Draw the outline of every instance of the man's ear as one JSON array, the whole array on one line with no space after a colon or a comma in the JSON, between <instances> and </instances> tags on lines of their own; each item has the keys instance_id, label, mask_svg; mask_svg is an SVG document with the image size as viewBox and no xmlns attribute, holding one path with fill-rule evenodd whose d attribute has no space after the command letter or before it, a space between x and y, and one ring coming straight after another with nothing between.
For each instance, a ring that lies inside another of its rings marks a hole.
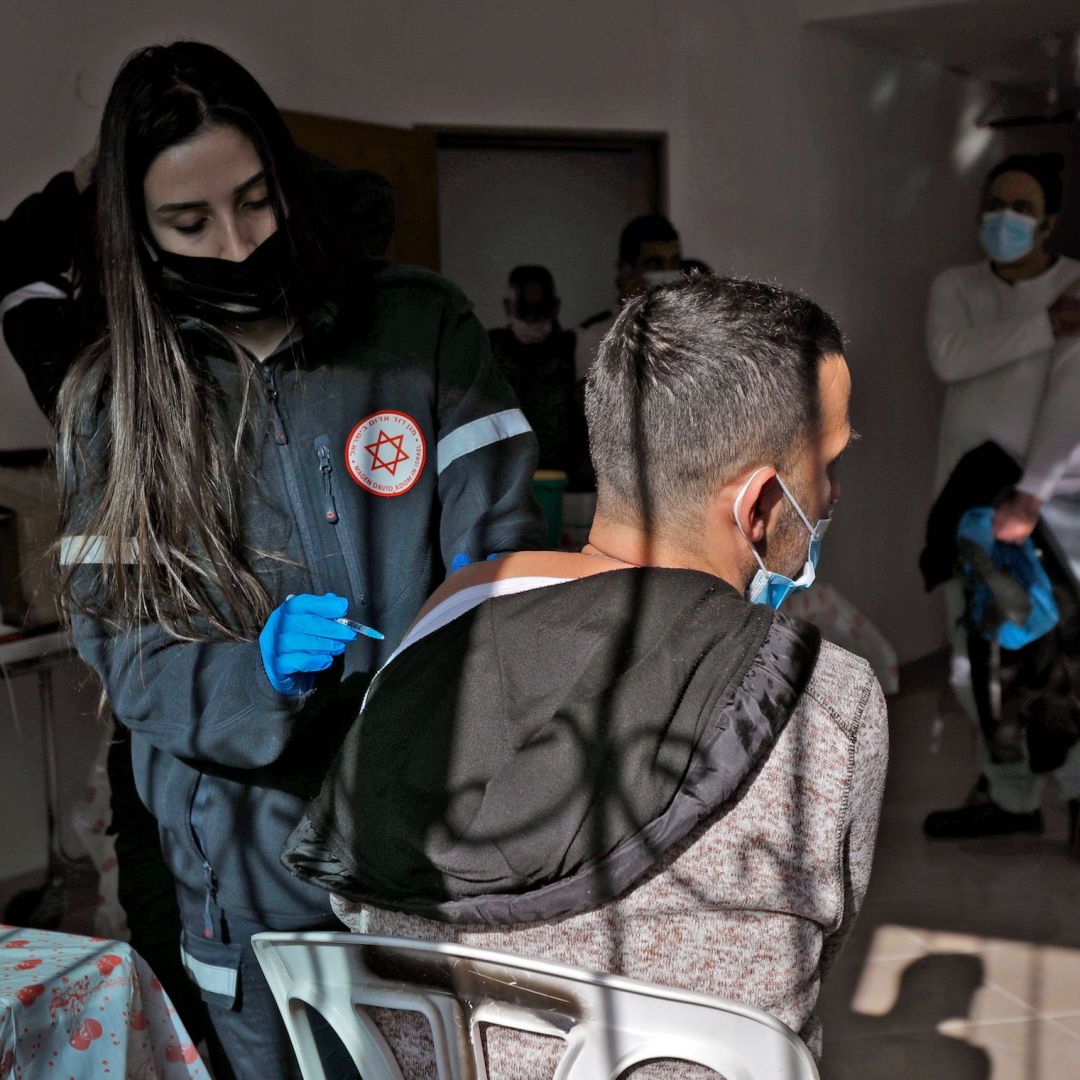
<instances>
[{"instance_id":1,"label":"man's ear","mask_svg":"<svg viewBox=\"0 0 1080 1080\"><path fill-rule=\"evenodd\" d=\"M561 307L561 299L557 297L553 300L551 311L551 316L553 319L557 319L559 315Z\"/></svg>"},{"instance_id":2,"label":"man's ear","mask_svg":"<svg viewBox=\"0 0 1080 1080\"><path fill-rule=\"evenodd\" d=\"M1048 238L1052 233L1056 225L1058 214L1047 214L1038 228L1043 235L1044 240Z\"/></svg>"},{"instance_id":3,"label":"man's ear","mask_svg":"<svg viewBox=\"0 0 1080 1080\"><path fill-rule=\"evenodd\" d=\"M777 504L784 494L778 482L776 469L770 465L758 469L749 475L749 480L744 476L737 481L736 493L742 491L741 498L736 497L733 507L736 519L744 534L755 544L765 539L768 524L771 520Z\"/></svg>"},{"instance_id":4,"label":"man's ear","mask_svg":"<svg viewBox=\"0 0 1080 1080\"><path fill-rule=\"evenodd\" d=\"M503 299L503 308L508 319L514 318L514 302L509 296Z\"/></svg>"}]
</instances>

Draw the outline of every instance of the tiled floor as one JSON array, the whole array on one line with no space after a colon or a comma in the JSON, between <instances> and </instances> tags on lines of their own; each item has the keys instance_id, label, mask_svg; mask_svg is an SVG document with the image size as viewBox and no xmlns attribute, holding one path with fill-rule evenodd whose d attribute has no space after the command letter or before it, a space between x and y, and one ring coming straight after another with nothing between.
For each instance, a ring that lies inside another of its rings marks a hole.
<instances>
[{"instance_id":1,"label":"tiled floor","mask_svg":"<svg viewBox=\"0 0 1080 1080\"><path fill-rule=\"evenodd\" d=\"M890 702L892 757L871 889L858 926L823 992L819 1008L825 1025L824 1080L1080 1080L1080 855L1067 851L1065 813L1051 798L1046 801L1046 835L945 842L924 840L919 826L928 810L959 804L975 778L971 728L945 688L945 667L939 657L905 669L901 694Z\"/></svg>"}]
</instances>

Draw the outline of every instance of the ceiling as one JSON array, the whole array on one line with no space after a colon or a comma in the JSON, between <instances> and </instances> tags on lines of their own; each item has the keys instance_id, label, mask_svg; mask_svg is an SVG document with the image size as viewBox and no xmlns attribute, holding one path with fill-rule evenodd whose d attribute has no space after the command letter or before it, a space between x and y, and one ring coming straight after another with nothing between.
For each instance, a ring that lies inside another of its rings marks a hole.
<instances>
[{"instance_id":1,"label":"ceiling","mask_svg":"<svg viewBox=\"0 0 1080 1080\"><path fill-rule=\"evenodd\" d=\"M1071 99L1080 85L1080 0L954 0L948 3L934 3L923 0L844 0L843 5L831 0L806 4L809 21L834 27L880 45L923 56L942 66L1012 90L1044 90L1055 84L1064 98Z\"/></svg>"}]
</instances>

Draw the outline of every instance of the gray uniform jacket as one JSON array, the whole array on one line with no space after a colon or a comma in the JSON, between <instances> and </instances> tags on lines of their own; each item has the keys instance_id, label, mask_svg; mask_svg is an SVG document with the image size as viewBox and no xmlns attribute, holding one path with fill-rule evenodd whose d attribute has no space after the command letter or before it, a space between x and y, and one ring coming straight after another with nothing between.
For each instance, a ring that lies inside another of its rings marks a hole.
<instances>
[{"instance_id":1,"label":"gray uniform jacket","mask_svg":"<svg viewBox=\"0 0 1080 1080\"><path fill-rule=\"evenodd\" d=\"M385 641L357 640L304 696L281 695L267 682L257 641L179 641L155 624L120 633L102 622L76 615L73 627L77 649L103 683L114 715L131 731L135 775L141 796L159 821L166 860L179 882L207 893L224 911L285 930L328 915L327 893L290 876L277 857L356 713L371 674L387 658L423 602L460 552L472 558L540 544L544 530L530 489L537 444L505 381L491 361L486 335L462 294L437 274L370 263L354 267L356 304L324 313L303 340L288 342L262 365L256 393L262 413L243 496L244 541L249 552L250 561L275 601L294 593L334 592L350 599L349 615L385 633ZM227 343L211 327L193 321L182 325L186 347L201 358L222 392L223 430L231 434L238 416L241 374ZM94 504L96 486L89 473L82 478L61 558L76 565L77 589L97 588L102 545L79 524ZM107 392L83 447L90 462L102 456L107 438Z\"/></svg>"}]
</instances>

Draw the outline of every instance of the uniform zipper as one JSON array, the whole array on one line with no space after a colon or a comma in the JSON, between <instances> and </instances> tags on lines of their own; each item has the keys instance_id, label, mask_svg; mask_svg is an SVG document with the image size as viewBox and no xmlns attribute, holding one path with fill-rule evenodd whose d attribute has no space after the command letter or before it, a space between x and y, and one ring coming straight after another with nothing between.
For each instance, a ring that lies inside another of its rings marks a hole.
<instances>
[{"instance_id":1,"label":"uniform zipper","mask_svg":"<svg viewBox=\"0 0 1080 1080\"><path fill-rule=\"evenodd\" d=\"M288 439L281 416L273 368L264 364L262 370L272 408L272 416L274 427L274 436L276 444L283 447L288 444Z\"/></svg>"},{"instance_id":2,"label":"uniform zipper","mask_svg":"<svg viewBox=\"0 0 1080 1080\"><path fill-rule=\"evenodd\" d=\"M273 365L267 363L260 366L271 406L275 442L278 447L284 478L312 585L313 592L318 593L324 591L316 568L319 564L316 558L312 536L309 527L303 499L300 490L284 420L281 412Z\"/></svg>"},{"instance_id":3,"label":"uniform zipper","mask_svg":"<svg viewBox=\"0 0 1080 1080\"><path fill-rule=\"evenodd\" d=\"M361 565L358 551L354 542L353 530L342 516L343 510L339 510L334 496L332 455L329 436L324 434L317 437L314 441L317 462L322 481L324 521L336 527L334 531L341 550L354 604L362 604L364 600Z\"/></svg>"},{"instance_id":4,"label":"uniform zipper","mask_svg":"<svg viewBox=\"0 0 1080 1080\"><path fill-rule=\"evenodd\" d=\"M204 916L203 937L210 939L215 938L215 922L212 910L216 907L217 881L206 851L204 833L200 826L205 819L208 795L205 783L205 774L198 773L189 802L189 827L194 844L202 860L204 876Z\"/></svg>"},{"instance_id":5,"label":"uniform zipper","mask_svg":"<svg viewBox=\"0 0 1080 1080\"><path fill-rule=\"evenodd\" d=\"M325 437L321 437L315 441L320 470L323 479L324 515L326 522L336 525L339 519L334 498L332 482L332 468L328 440L324 441Z\"/></svg>"}]
</instances>

